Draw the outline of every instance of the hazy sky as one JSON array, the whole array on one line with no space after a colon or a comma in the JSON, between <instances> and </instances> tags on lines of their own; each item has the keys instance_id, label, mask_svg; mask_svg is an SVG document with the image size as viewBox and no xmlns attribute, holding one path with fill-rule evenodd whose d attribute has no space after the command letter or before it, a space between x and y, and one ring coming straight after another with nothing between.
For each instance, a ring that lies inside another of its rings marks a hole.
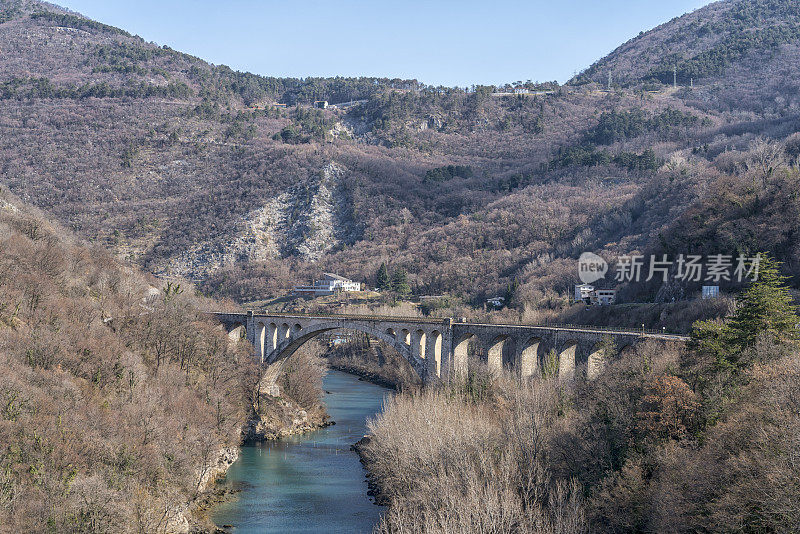
<instances>
[{"instance_id":1,"label":"hazy sky","mask_svg":"<svg viewBox=\"0 0 800 534\"><path fill-rule=\"evenodd\" d=\"M521 80L564 81L640 32L711 2L705 0L533 0L526 1L420 0L390 1L341 0L337 2L249 0L132 0L55 0L59 4L90 17L127 30L146 39L240 70L275 76L380 76L416 79L434 85L496 84Z\"/></svg>"}]
</instances>

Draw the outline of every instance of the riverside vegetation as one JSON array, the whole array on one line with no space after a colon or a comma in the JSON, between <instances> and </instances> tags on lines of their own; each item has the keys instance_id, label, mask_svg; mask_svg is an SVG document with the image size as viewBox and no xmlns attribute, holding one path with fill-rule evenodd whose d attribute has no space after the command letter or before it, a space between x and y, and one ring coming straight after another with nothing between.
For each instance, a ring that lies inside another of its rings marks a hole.
<instances>
[{"instance_id":1,"label":"riverside vegetation","mask_svg":"<svg viewBox=\"0 0 800 534\"><path fill-rule=\"evenodd\" d=\"M545 368L543 376L528 382L508 376L490 375L476 363L466 379L435 389L402 392L387 402L385 411L369 424L370 434L359 449L379 493L390 506L377 530L386 533L487 533L518 532L571 534L585 532L796 532L800 526L797 451L800 429L800 373L796 310L775 264L767 260L761 279L744 294L740 308L726 321L697 323L689 349L667 349L656 344L644 344L618 356L609 345L607 369L594 381L561 382Z\"/></svg>"}]
</instances>

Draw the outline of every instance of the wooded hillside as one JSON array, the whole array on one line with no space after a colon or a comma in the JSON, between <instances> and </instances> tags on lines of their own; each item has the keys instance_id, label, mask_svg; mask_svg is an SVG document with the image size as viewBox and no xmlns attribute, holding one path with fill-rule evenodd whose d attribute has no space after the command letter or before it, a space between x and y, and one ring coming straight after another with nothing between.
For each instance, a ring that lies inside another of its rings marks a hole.
<instances>
[{"instance_id":1,"label":"wooded hillside","mask_svg":"<svg viewBox=\"0 0 800 534\"><path fill-rule=\"evenodd\" d=\"M511 87L433 88L416 81L366 78L289 79L234 72L49 5L32 1L3 0L0 31L7 60L0 63L0 149L3 181L17 196L47 210L73 230L160 275L191 278L204 292L245 301L276 297L328 270L374 285L381 262L406 271L414 294L447 294L470 306L515 287L512 305L517 311L550 309L559 314L576 276L575 263L580 253L590 249L609 258L640 252L702 252L754 254L766 231L730 200L715 217L694 216L718 202L720 191L757 200L763 213L782 213L782 226L795 226L794 210L782 210L778 184L795 182L797 108L794 70L799 62L795 0L722 1L665 24L626 44L567 85L526 83L529 95L495 96ZM772 251L792 273L799 273L794 233L782 231ZM647 302L669 291L651 286L620 288ZM717 232L709 223L719 215L733 228L723 240L698 241ZM679 89L674 92L664 74L677 64ZM315 109L314 100L353 105ZM773 153L762 178L765 146ZM604 91L609 69L615 81L612 91Z\"/></svg>"}]
</instances>

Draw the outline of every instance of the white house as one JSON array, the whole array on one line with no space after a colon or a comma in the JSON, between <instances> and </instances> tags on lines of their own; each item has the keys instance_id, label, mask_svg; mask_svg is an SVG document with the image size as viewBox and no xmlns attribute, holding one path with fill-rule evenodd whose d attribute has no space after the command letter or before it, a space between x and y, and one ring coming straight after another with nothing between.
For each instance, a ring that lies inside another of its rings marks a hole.
<instances>
[{"instance_id":1,"label":"white house","mask_svg":"<svg viewBox=\"0 0 800 534\"><path fill-rule=\"evenodd\" d=\"M498 296L486 300L486 305L496 309L502 309L505 305L505 297Z\"/></svg>"},{"instance_id":2,"label":"white house","mask_svg":"<svg viewBox=\"0 0 800 534\"><path fill-rule=\"evenodd\" d=\"M595 289L593 285L586 284L575 285L575 293L574 302L586 302L588 303L591 296Z\"/></svg>"},{"instance_id":3,"label":"white house","mask_svg":"<svg viewBox=\"0 0 800 534\"><path fill-rule=\"evenodd\" d=\"M575 285L575 293L574 302L583 302L589 305L611 305L616 303L616 299L617 291L609 289L597 289L593 286L588 284Z\"/></svg>"},{"instance_id":4,"label":"white house","mask_svg":"<svg viewBox=\"0 0 800 534\"><path fill-rule=\"evenodd\" d=\"M319 296L332 295L338 292L350 292L361 291L361 283L352 281L343 277L330 273L324 273L323 279L315 281L313 285L303 286L296 286L293 290L294 295Z\"/></svg>"}]
</instances>

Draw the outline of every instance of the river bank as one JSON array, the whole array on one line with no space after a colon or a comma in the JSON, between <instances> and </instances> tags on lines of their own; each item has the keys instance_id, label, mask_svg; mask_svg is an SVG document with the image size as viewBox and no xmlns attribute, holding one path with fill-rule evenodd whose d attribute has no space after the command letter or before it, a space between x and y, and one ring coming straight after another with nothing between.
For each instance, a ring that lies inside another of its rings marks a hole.
<instances>
[{"instance_id":1,"label":"river bank","mask_svg":"<svg viewBox=\"0 0 800 534\"><path fill-rule=\"evenodd\" d=\"M331 369L324 379L324 399L327 410L336 425L325 427L315 432L287 436L277 440L247 443L241 447L239 459L228 471L218 488L230 498L211 507L209 517L220 528L220 532L234 531L238 534L272 532L371 532L382 511L367 494L369 490L359 456L351 451L351 446L366 433L366 420L381 409L387 390L351 375Z\"/></svg>"},{"instance_id":2,"label":"river bank","mask_svg":"<svg viewBox=\"0 0 800 534\"><path fill-rule=\"evenodd\" d=\"M243 443L261 442L274 440L294 435L307 433L334 424L323 403L307 409L289 399L264 395L260 401L259 412L249 419L243 430Z\"/></svg>"},{"instance_id":3,"label":"river bank","mask_svg":"<svg viewBox=\"0 0 800 534\"><path fill-rule=\"evenodd\" d=\"M325 359L329 367L348 373L356 375L374 384L398 391L408 388L414 388L422 385L418 375L405 360L394 352L394 350L381 345L367 342L361 342L332 347L325 353Z\"/></svg>"},{"instance_id":4,"label":"river bank","mask_svg":"<svg viewBox=\"0 0 800 534\"><path fill-rule=\"evenodd\" d=\"M240 446L219 451L216 457L206 465L200 479L198 495L187 506L186 510L178 515L170 531L177 533L209 534L226 532L212 521L210 513L217 506L236 498L238 489L218 484L219 480L225 478L231 466L239 459L243 447L254 444L264 443L293 436L306 434L334 424L327 412L325 405L321 403L309 409L304 408L292 400L284 397L275 397L262 393L257 412L253 413L243 426Z\"/></svg>"},{"instance_id":5,"label":"river bank","mask_svg":"<svg viewBox=\"0 0 800 534\"><path fill-rule=\"evenodd\" d=\"M394 380L388 377L361 367L333 362L329 362L329 367L337 371L357 376L360 380L392 390L399 391L402 386Z\"/></svg>"}]
</instances>

